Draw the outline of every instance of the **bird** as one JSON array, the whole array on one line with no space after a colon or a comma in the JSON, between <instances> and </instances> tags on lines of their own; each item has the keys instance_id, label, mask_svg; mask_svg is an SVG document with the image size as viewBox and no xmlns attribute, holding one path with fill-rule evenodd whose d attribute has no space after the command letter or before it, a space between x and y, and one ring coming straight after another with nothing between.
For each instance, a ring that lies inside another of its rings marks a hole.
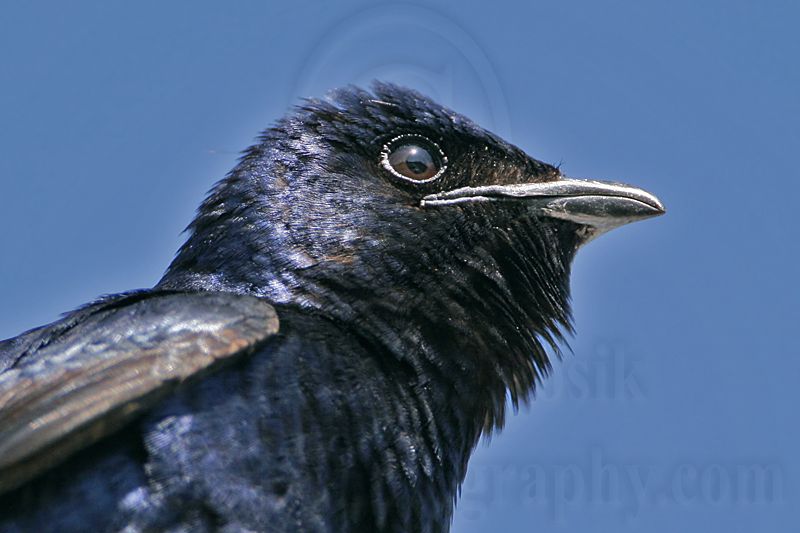
<instances>
[{"instance_id":1,"label":"bird","mask_svg":"<svg viewBox=\"0 0 800 533\"><path fill-rule=\"evenodd\" d=\"M666 209L652 193L622 183L574 179L415 90L377 81L367 89L349 86L303 101L263 133L201 203L182 247L154 287L101 297L51 323L0 343L0 531L177 531L448 532L470 455L482 436L501 430L509 410L529 401L573 331L569 287L570 265L579 247L615 227L663 214Z\"/></svg>"}]
</instances>

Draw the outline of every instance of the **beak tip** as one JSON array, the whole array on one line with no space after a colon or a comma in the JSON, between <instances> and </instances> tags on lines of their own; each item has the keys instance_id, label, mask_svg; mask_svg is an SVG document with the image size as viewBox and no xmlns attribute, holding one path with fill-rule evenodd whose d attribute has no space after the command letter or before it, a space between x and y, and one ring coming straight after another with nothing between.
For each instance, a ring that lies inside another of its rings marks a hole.
<instances>
[{"instance_id":1,"label":"beak tip","mask_svg":"<svg viewBox=\"0 0 800 533\"><path fill-rule=\"evenodd\" d=\"M652 194L643 191L647 196L649 201L647 202L654 211L653 216L660 216L666 214L666 208L659 198Z\"/></svg>"}]
</instances>

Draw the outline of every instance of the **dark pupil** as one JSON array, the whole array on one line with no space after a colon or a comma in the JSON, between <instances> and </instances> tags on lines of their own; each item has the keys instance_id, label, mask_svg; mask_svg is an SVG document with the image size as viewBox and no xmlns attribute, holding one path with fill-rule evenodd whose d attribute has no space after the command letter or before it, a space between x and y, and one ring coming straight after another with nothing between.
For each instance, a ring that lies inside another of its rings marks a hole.
<instances>
[{"instance_id":1,"label":"dark pupil","mask_svg":"<svg viewBox=\"0 0 800 533\"><path fill-rule=\"evenodd\" d=\"M406 164L411 171L416 174L423 174L426 170L432 163L429 160L425 161L420 160L410 157L406 160Z\"/></svg>"},{"instance_id":2,"label":"dark pupil","mask_svg":"<svg viewBox=\"0 0 800 533\"><path fill-rule=\"evenodd\" d=\"M430 152L417 145L409 144L398 147L389 156L389 162L393 169L400 174L410 178L419 180L428 179L434 176L439 171Z\"/></svg>"}]
</instances>

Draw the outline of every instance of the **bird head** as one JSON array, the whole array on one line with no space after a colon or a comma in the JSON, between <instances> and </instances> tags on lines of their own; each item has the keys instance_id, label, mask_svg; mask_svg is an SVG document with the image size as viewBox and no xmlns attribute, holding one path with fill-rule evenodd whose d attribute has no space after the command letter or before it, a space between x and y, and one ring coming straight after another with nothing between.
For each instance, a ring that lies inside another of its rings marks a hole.
<instances>
[{"instance_id":1,"label":"bird head","mask_svg":"<svg viewBox=\"0 0 800 533\"><path fill-rule=\"evenodd\" d=\"M655 196L629 185L566 178L558 168L535 159L462 116L413 91L380 82L370 91L352 88L336 91L323 100L309 100L266 132L247 150L237 167L212 190L189 229L192 233L161 282L160 287L231 291L259 295L278 303L294 304L357 322L397 347L430 343L430 352L457 351L474 354L458 364L461 371L493 374L494 403L503 402L507 389L516 403L550 367L544 345L557 345L570 327L568 269L577 248L606 230L665 212Z\"/></svg>"}]
</instances>

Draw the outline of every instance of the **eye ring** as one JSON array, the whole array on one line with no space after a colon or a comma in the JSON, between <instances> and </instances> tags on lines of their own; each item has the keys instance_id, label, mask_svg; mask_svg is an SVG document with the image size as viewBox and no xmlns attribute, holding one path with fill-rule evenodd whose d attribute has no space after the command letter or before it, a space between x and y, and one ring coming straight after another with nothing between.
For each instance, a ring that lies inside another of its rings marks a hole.
<instances>
[{"instance_id":1,"label":"eye ring","mask_svg":"<svg viewBox=\"0 0 800 533\"><path fill-rule=\"evenodd\" d=\"M447 158L437 143L420 134L402 134L391 139L383 147L381 155L381 165L394 176L407 182L416 183L428 183L436 180L443 174L447 167ZM420 169L418 173L415 169Z\"/></svg>"}]
</instances>

